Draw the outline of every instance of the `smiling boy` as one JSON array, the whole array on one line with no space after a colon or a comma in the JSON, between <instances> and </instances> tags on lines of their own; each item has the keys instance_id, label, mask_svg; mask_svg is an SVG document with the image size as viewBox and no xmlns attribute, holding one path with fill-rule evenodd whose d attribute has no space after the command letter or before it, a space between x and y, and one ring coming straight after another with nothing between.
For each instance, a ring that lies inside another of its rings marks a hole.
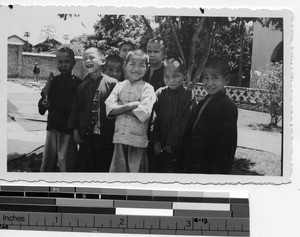
<instances>
[{"instance_id":1,"label":"smiling boy","mask_svg":"<svg viewBox=\"0 0 300 237\"><path fill-rule=\"evenodd\" d=\"M135 50L128 53L125 62L125 69L129 79L118 83L106 101L106 111L108 117L116 117L115 130L113 141L114 145L114 152L110 168L110 172L148 172L148 163L147 154L145 149L148 142L147 133L148 121L154 104L156 99L155 93L153 87L148 83L143 80L143 78L147 71L149 58L142 50Z\"/></svg>"},{"instance_id":2,"label":"smiling boy","mask_svg":"<svg viewBox=\"0 0 300 237\"><path fill-rule=\"evenodd\" d=\"M102 73L103 67L105 64L105 58L101 50L94 47L92 47L85 50L83 54L83 67L88 75L78 89L74 100L73 107L69 122L69 127L73 129L74 137L75 142L80 146L79 151L79 159L76 167L76 171L87 172L108 172L111 160L113 150L112 139L114 128L114 120L108 120L106 117L105 101L118 81Z\"/></svg>"},{"instance_id":3,"label":"smiling boy","mask_svg":"<svg viewBox=\"0 0 300 237\"><path fill-rule=\"evenodd\" d=\"M187 126L192 110L195 105L195 101L193 91L183 86L185 75L185 69L182 60L179 58L169 58L164 61L164 81L167 87L162 87L157 90L157 100L154 106L154 121L153 128L151 132L155 155L154 160L156 164L154 170L151 172L168 173L176 173L182 171L182 158L183 152L184 138Z\"/></svg>"},{"instance_id":4,"label":"smiling boy","mask_svg":"<svg viewBox=\"0 0 300 237\"><path fill-rule=\"evenodd\" d=\"M234 158L237 144L237 123L238 111L236 106L228 97L225 92L225 85L229 82L228 71L228 63L223 59L215 57L207 60L201 77L203 81L203 85L208 94L198 105L195 113L191 120L191 133L187 145L186 158L189 160L186 163L186 172L195 173L218 174L228 174L230 173Z\"/></svg>"}]
</instances>

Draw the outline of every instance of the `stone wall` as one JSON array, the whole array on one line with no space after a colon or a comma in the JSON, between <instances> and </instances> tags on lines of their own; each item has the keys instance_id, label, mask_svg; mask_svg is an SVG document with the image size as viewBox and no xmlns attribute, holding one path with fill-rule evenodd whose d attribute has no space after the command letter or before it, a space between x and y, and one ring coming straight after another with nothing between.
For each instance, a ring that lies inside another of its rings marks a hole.
<instances>
[{"instance_id":1,"label":"stone wall","mask_svg":"<svg viewBox=\"0 0 300 237\"><path fill-rule=\"evenodd\" d=\"M14 78L19 77L20 72L18 71L20 70L19 63L21 56L21 54L22 44L15 43L11 43L9 44L8 45L8 60L7 64L8 70L7 74L9 78Z\"/></svg>"},{"instance_id":2,"label":"stone wall","mask_svg":"<svg viewBox=\"0 0 300 237\"><path fill-rule=\"evenodd\" d=\"M41 71L40 76L41 79L46 79L51 71L55 75L59 74L57 69L55 55L53 54L49 54L33 53L23 52L23 46L19 44L15 44L9 43L8 46L8 78L34 78L33 70L35 63L38 63ZM76 62L73 72L76 75L83 79L84 75L82 64L82 57L75 56Z\"/></svg>"}]
</instances>

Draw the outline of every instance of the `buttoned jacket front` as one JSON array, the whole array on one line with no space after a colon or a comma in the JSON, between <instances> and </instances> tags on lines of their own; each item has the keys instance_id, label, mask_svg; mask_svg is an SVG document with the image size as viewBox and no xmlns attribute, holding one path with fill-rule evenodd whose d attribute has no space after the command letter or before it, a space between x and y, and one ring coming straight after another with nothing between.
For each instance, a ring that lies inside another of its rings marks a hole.
<instances>
[{"instance_id":1,"label":"buttoned jacket front","mask_svg":"<svg viewBox=\"0 0 300 237\"><path fill-rule=\"evenodd\" d=\"M151 114L153 105L156 99L156 95L152 86L148 83L142 80L132 83L128 80L118 83L106 101L106 114L109 115L112 110L119 104L126 104L130 102L136 101L140 101L140 103L136 109L132 110L135 116L130 115L126 113L118 115L116 118L115 127L115 131L113 139L113 143L118 143L132 146L137 147L146 147L148 143L147 131L148 123L149 118Z\"/></svg>"}]
</instances>

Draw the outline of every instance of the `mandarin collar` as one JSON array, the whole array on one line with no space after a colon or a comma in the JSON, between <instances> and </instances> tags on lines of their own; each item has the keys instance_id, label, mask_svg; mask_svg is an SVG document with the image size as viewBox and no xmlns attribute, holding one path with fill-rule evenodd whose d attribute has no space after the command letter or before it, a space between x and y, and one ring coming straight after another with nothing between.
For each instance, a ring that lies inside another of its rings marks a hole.
<instances>
[{"instance_id":1,"label":"mandarin collar","mask_svg":"<svg viewBox=\"0 0 300 237\"><path fill-rule=\"evenodd\" d=\"M168 87L167 86L167 90L171 93L175 94L178 93L184 89L184 86L182 85L177 88L178 89L173 90Z\"/></svg>"},{"instance_id":2,"label":"mandarin collar","mask_svg":"<svg viewBox=\"0 0 300 237\"><path fill-rule=\"evenodd\" d=\"M102 80L103 76L104 75L101 75L95 79L90 76L90 74L86 76L86 80L87 79L93 82L98 82Z\"/></svg>"},{"instance_id":3,"label":"mandarin collar","mask_svg":"<svg viewBox=\"0 0 300 237\"><path fill-rule=\"evenodd\" d=\"M132 82L128 79L127 79L130 84L132 85L136 85L144 82L143 79L141 79L137 81Z\"/></svg>"},{"instance_id":4,"label":"mandarin collar","mask_svg":"<svg viewBox=\"0 0 300 237\"><path fill-rule=\"evenodd\" d=\"M72 74L65 75L61 74L57 75L59 76L59 78L68 80L69 79L74 79L74 74L70 73Z\"/></svg>"},{"instance_id":5,"label":"mandarin collar","mask_svg":"<svg viewBox=\"0 0 300 237\"><path fill-rule=\"evenodd\" d=\"M218 97L226 95L226 90L225 89L213 95L209 95L208 93L207 97L215 98L219 98Z\"/></svg>"}]
</instances>

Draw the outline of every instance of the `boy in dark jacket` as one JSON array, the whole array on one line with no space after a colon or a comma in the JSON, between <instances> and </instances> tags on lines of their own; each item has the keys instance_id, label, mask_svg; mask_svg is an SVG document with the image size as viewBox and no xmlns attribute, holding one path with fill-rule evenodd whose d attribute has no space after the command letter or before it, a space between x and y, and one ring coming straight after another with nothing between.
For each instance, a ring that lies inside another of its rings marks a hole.
<instances>
[{"instance_id":1,"label":"boy in dark jacket","mask_svg":"<svg viewBox=\"0 0 300 237\"><path fill-rule=\"evenodd\" d=\"M67 125L73 102L76 91L82 80L72 74L72 70L75 64L74 52L70 49L65 47L58 50L56 57L57 67L61 74L54 77L50 76L46 86L42 93L42 97L38 104L39 108L39 113L43 116L48 109L47 132L45 146L41 168L41 172L55 172L58 166L60 172L74 171L73 170L77 155L77 150L76 145L73 141L73 137L72 130L68 129Z\"/></svg>"},{"instance_id":2,"label":"boy in dark jacket","mask_svg":"<svg viewBox=\"0 0 300 237\"><path fill-rule=\"evenodd\" d=\"M228 63L224 60L216 57L208 60L204 68L202 75L203 85L208 94L202 101L200 101L190 122L190 134L186 149L186 159L188 159L185 171L191 173L220 174L228 174L230 173L234 158L237 144L237 123L238 111L236 106L227 96L225 92L225 85L229 82L228 73Z\"/></svg>"},{"instance_id":3,"label":"boy in dark jacket","mask_svg":"<svg viewBox=\"0 0 300 237\"><path fill-rule=\"evenodd\" d=\"M157 95L157 100L154 106L154 122L152 132L152 140L154 143L154 148L156 168L154 171L161 173L173 173L182 172L182 166L184 161L182 159L185 135L187 126L192 110L195 105L195 100L193 92L191 89L187 88L183 85L185 74L185 69L182 60L179 58L170 58L164 61L164 81L166 86L158 89L156 93Z\"/></svg>"},{"instance_id":4,"label":"boy in dark jacket","mask_svg":"<svg viewBox=\"0 0 300 237\"><path fill-rule=\"evenodd\" d=\"M150 39L147 44L147 53L149 56L150 63L150 67L145 76L145 80L153 86L155 91L159 88L165 86L164 79L164 69L163 62L166 54L165 44L163 40L159 38L153 38L155 39Z\"/></svg>"},{"instance_id":5,"label":"boy in dark jacket","mask_svg":"<svg viewBox=\"0 0 300 237\"><path fill-rule=\"evenodd\" d=\"M78 88L74 101L69 123L69 128L73 129L75 143L79 145L79 158L75 170L81 172L108 172L110 165L113 152L113 148L112 139L114 131L114 119L106 119L106 112L105 101L110 94L117 82L117 80L102 73L105 62L105 58L101 50L94 47L92 47L85 50L83 54L83 67L88 74L82 84Z\"/></svg>"}]
</instances>

